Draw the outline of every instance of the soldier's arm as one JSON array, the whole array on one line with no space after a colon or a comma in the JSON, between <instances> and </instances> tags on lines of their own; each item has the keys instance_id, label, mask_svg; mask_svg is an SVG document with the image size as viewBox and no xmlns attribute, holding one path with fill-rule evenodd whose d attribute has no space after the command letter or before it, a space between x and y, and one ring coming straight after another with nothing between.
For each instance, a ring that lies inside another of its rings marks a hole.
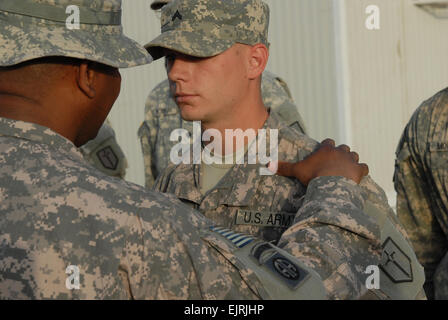
<instances>
[{"instance_id":1,"label":"soldier's arm","mask_svg":"<svg viewBox=\"0 0 448 320\"><path fill-rule=\"evenodd\" d=\"M156 173L154 156L156 145L158 128L159 126L157 119L158 119L157 111L158 105L158 94L157 88L151 92L146 101L145 106L145 118L138 131L138 135L140 140L144 162L145 178L145 187L149 189L153 186L156 178Z\"/></svg>"},{"instance_id":2,"label":"soldier's arm","mask_svg":"<svg viewBox=\"0 0 448 320\"><path fill-rule=\"evenodd\" d=\"M326 299L325 291L319 275L286 252L263 241L242 235L231 236L230 231L224 233L222 228L217 228L199 212L189 209L171 195L151 193L150 200L142 203L137 219L129 218L127 244L123 254L121 270L123 282L129 289L129 297L136 299L265 299Z\"/></svg>"},{"instance_id":3,"label":"soldier's arm","mask_svg":"<svg viewBox=\"0 0 448 320\"><path fill-rule=\"evenodd\" d=\"M141 125L138 131L139 140L140 140L143 157L144 162L145 180L145 187L149 189L153 186L155 180L153 172L153 157L154 137L151 133L151 127L154 127L154 124L150 124L151 121L145 120Z\"/></svg>"},{"instance_id":4,"label":"soldier's arm","mask_svg":"<svg viewBox=\"0 0 448 320\"><path fill-rule=\"evenodd\" d=\"M369 296L378 298L413 299L420 298L424 279L423 271L407 238L406 234L388 205L384 192L369 178L347 172L334 159L322 152L323 157L319 158L315 154L302 161L305 166L286 164L287 170L280 166L283 175L294 176L305 183L311 182L308 187L304 203L296 217L295 224L285 232L279 244L319 272L332 298L356 298ZM365 284L367 277L364 273L369 266L380 267L380 290L367 292ZM309 161L312 157L327 168L320 174L315 172L319 165ZM388 254L397 259L389 263L385 260ZM356 154L351 153L356 163L359 158ZM350 150L346 147L346 159ZM351 164L355 170L357 165Z\"/></svg>"}]
</instances>

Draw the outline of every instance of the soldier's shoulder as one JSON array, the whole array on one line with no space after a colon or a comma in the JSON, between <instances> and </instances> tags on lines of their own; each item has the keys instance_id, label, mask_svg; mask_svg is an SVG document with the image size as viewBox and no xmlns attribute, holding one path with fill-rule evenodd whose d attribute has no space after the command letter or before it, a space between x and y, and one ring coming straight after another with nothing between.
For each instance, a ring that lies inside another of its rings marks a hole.
<instances>
[{"instance_id":1,"label":"soldier's shoulder","mask_svg":"<svg viewBox=\"0 0 448 320\"><path fill-rule=\"evenodd\" d=\"M448 129L447 122L448 124L448 88L445 88L428 99L423 102L416 110L407 124L403 135L399 145L399 149L406 142L416 147L422 152L426 149L427 143L431 142L432 139L439 139Z\"/></svg>"},{"instance_id":2,"label":"soldier's shoulder","mask_svg":"<svg viewBox=\"0 0 448 320\"><path fill-rule=\"evenodd\" d=\"M175 192L171 189L181 184L185 185L190 182L190 174L193 169L193 165L187 164L175 164L170 162L166 168L159 174L154 185L154 190L164 193L173 193Z\"/></svg>"},{"instance_id":3,"label":"soldier's shoulder","mask_svg":"<svg viewBox=\"0 0 448 320\"><path fill-rule=\"evenodd\" d=\"M448 118L448 88L445 88L423 102L415 112L410 121L411 125L413 123L418 124L416 123L428 122L442 119L445 120Z\"/></svg>"},{"instance_id":4,"label":"soldier's shoulder","mask_svg":"<svg viewBox=\"0 0 448 320\"><path fill-rule=\"evenodd\" d=\"M287 85L286 81L279 76L269 71L265 71L263 74L262 81L264 86L274 86L282 90L288 97L288 98L292 99L292 95L288 85Z\"/></svg>"},{"instance_id":5,"label":"soldier's shoulder","mask_svg":"<svg viewBox=\"0 0 448 320\"><path fill-rule=\"evenodd\" d=\"M284 151L291 152L297 154L298 150L304 153L310 153L315 150L319 143L305 134L299 130L294 126L290 126L286 124L286 123L277 113L273 112L274 121L275 123L274 128L278 129L279 145L279 151Z\"/></svg>"},{"instance_id":6,"label":"soldier's shoulder","mask_svg":"<svg viewBox=\"0 0 448 320\"><path fill-rule=\"evenodd\" d=\"M122 179L110 176L98 170L88 163L64 161L64 168L59 168L64 170L66 177L78 176L73 181L65 186L72 193L88 198L97 199L101 204L102 210L120 212L125 214L134 215L142 211L148 214L148 209L156 206L158 212L166 212L172 210L174 198L155 192L150 191L139 185L126 181Z\"/></svg>"}]
</instances>

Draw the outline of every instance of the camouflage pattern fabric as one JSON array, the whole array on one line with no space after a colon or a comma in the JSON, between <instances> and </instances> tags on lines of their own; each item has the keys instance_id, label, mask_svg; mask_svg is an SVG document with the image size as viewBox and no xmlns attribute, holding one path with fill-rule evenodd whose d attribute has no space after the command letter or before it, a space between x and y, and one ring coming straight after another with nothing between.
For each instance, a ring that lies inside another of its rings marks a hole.
<instances>
[{"instance_id":1,"label":"camouflage pattern fabric","mask_svg":"<svg viewBox=\"0 0 448 320\"><path fill-rule=\"evenodd\" d=\"M80 150L88 162L96 168L106 174L124 179L126 174L126 170L128 166L127 159L116 138L115 132L112 127L110 122L107 120L100 129L96 138L88 142L80 148Z\"/></svg>"},{"instance_id":2,"label":"camouflage pattern fabric","mask_svg":"<svg viewBox=\"0 0 448 320\"><path fill-rule=\"evenodd\" d=\"M50 56L61 56L84 59L101 63L118 68L125 68L149 63L153 60L142 47L134 41L124 36L121 24L121 0L28 0L24 1L8 0L1 0L0 5L0 56L1 66L10 66L33 59ZM80 30L71 30L66 27L66 20L69 16L65 9L70 5L77 5L80 10ZM17 48L28 48L23 50Z\"/></svg>"},{"instance_id":3,"label":"camouflage pattern fabric","mask_svg":"<svg viewBox=\"0 0 448 320\"><path fill-rule=\"evenodd\" d=\"M435 291L447 293L447 281L435 282L434 274L448 250L448 161L448 87L423 103L414 114L404 131L396 153L397 158L394 178L395 188L397 192L397 206L398 216L408 232L419 260L425 268L426 278L425 288L428 298L433 298ZM448 300L448 294L443 297ZM444 269L445 275L448 271Z\"/></svg>"},{"instance_id":4,"label":"camouflage pattern fabric","mask_svg":"<svg viewBox=\"0 0 448 320\"><path fill-rule=\"evenodd\" d=\"M169 81L165 80L155 87L155 89L148 96L145 107L145 120L141 125L138 131L143 154L145 169L145 184L147 188L151 188L159 175L168 166L170 159L170 153L171 149L177 142L170 141L170 135L175 129L182 128L188 130L192 136L192 122L186 121L182 119L177 105L170 91ZM291 96L287 85L281 78L270 72L264 71L262 79L262 95L263 101L266 107L276 111L282 120L289 125L300 132L306 133L306 129L303 121Z\"/></svg>"},{"instance_id":5,"label":"camouflage pattern fabric","mask_svg":"<svg viewBox=\"0 0 448 320\"><path fill-rule=\"evenodd\" d=\"M260 0L231 0L221 1L199 0L174 0L163 7L161 18L161 28L162 34L144 46L155 60L163 57L163 47L188 55L198 57L209 57L214 56L225 51L237 42L242 44L253 45L260 43L265 44L268 48L269 6Z\"/></svg>"},{"instance_id":6,"label":"camouflage pattern fabric","mask_svg":"<svg viewBox=\"0 0 448 320\"><path fill-rule=\"evenodd\" d=\"M407 235L387 203L387 199L383 191L369 178L364 179L360 187L350 181L340 178L318 178L324 185L312 183L306 188L295 179L276 176L260 176L259 171L260 165L247 164L235 165L227 175L211 190L203 196L200 191L200 165L170 165L156 181L154 190L174 194L185 203L198 210L218 224L233 230L254 235L268 241L278 242L278 246L286 249L314 270L318 272L323 280L330 298L335 299L345 299L359 297L365 285L359 280L366 278L361 275L369 264L382 255L380 229L376 220L363 211L366 201L384 215L381 219L387 218L406 240ZM303 159L316 149L318 143L284 124L272 110L264 129L279 129L279 159L283 161L295 162ZM314 197L322 202L308 203L309 197ZM284 243L281 239L291 239L291 244ZM313 205L317 205L322 209L315 209Z\"/></svg>"},{"instance_id":7,"label":"camouflage pattern fabric","mask_svg":"<svg viewBox=\"0 0 448 320\"><path fill-rule=\"evenodd\" d=\"M441 263L439 263L434 275L434 284L435 282L434 291L434 296L436 300L448 300L448 253L447 253Z\"/></svg>"},{"instance_id":8,"label":"camouflage pattern fabric","mask_svg":"<svg viewBox=\"0 0 448 320\"><path fill-rule=\"evenodd\" d=\"M250 270L238 269L200 238L200 230L212 225L198 213L185 207L173 197L147 191L140 187L103 174L84 161L82 155L72 143L49 129L35 124L0 118L0 230L0 299L248 299L259 297L241 277L240 271L248 277L254 273ZM72 264L80 269L80 290L70 290L66 288L66 268Z\"/></svg>"}]
</instances>

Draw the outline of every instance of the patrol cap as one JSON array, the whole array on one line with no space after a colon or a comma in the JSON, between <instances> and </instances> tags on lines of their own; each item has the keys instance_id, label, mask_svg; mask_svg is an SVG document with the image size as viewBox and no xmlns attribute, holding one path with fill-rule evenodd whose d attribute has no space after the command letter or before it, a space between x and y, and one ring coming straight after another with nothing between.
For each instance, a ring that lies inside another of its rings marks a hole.
<instances>
[{"instance_id":1,"label":"patrol cap","mask_svg":"<svg viewBox=\"0 0 448 320\"><path fill-rule=\"evenodd\" d=\"M269 6L260 0L173 0L162 9L161 20L161 35L149 43L145 47L155 60L164 56L164 48L179 52L188 55L198 57L212 57L225 51L236 43L251 45L261 43L268 46Z\"/></svg>"},{"instance_id":2,"label":"patrol cap","mask_svg":"<svg viewBox=\"0 0 448 320\"><path fill-rule=\"evenodd\" d=\"M158 10L160 9L165 5L171 1L172 0L156 0L151 3L151 9L154 10Z\"/></svg>"},{"instance_id":3,"label":"patrol cap","mask_svg":"<svg viewBox=\"0 0 448 320\"><path fill-rule=\"evenodd\" d=\"M34 59L51 56L59 56L84 59L119 68L125 68L150 63L152 59L143 47L123 34L121 19L121 0L0 0L0 67L11 66ZM69 18L78 16L79 11L79 29L70 29L67 22L76 21Z\"/></svg>"}]
</instances>

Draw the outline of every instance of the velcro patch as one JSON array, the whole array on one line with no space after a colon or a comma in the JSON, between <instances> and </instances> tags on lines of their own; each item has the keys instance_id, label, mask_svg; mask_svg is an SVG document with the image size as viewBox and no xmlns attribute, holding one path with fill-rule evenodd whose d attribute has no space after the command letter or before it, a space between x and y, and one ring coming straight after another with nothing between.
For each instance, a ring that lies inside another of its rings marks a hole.
<instances>
[{"instance_id":1,"label":"velcro patch","mask_svg":"<svg viewBox=\"0 0 448 320\"><path fill-rule=\"evenodd\" d=\"M395 283L412 282L413 280L413 276L412 265L411 260L401 248L389 237L386 240L383 245L383 249L382 258L381 262L380 267L389 278Z\"/></svg>"},{"instance_id":2,"label":"velcro patch","mask_svg":"<svg viewBox=\"0 0 448 320\"><path fill-rule=\"evenodd\" d=\"M111 170L116 170L118 166L119 160L114 151L110 146L107 146L97 152L97 156L104 168Z\"/></svg>"},{"instance_id":3,"label":"velcro patch","mask_svg":"<svg viewBox=\"0 0 448 320\"><path fill-rule=\"evenodd\" d=\"M284 282L292 289L294 290L299 287L299 285L307 279L309 275L309 272L299 266L286 257L281 253L277 251L271 254L269 253L273 248L275 251L275 247L268 243L264 243L256 246L252 250L252 254L255 259L261 264L265 266L269 270ZM264 252L268 252L270 256L266 259L262 257L262 256Z\"/></svg>"}]
</instances>

